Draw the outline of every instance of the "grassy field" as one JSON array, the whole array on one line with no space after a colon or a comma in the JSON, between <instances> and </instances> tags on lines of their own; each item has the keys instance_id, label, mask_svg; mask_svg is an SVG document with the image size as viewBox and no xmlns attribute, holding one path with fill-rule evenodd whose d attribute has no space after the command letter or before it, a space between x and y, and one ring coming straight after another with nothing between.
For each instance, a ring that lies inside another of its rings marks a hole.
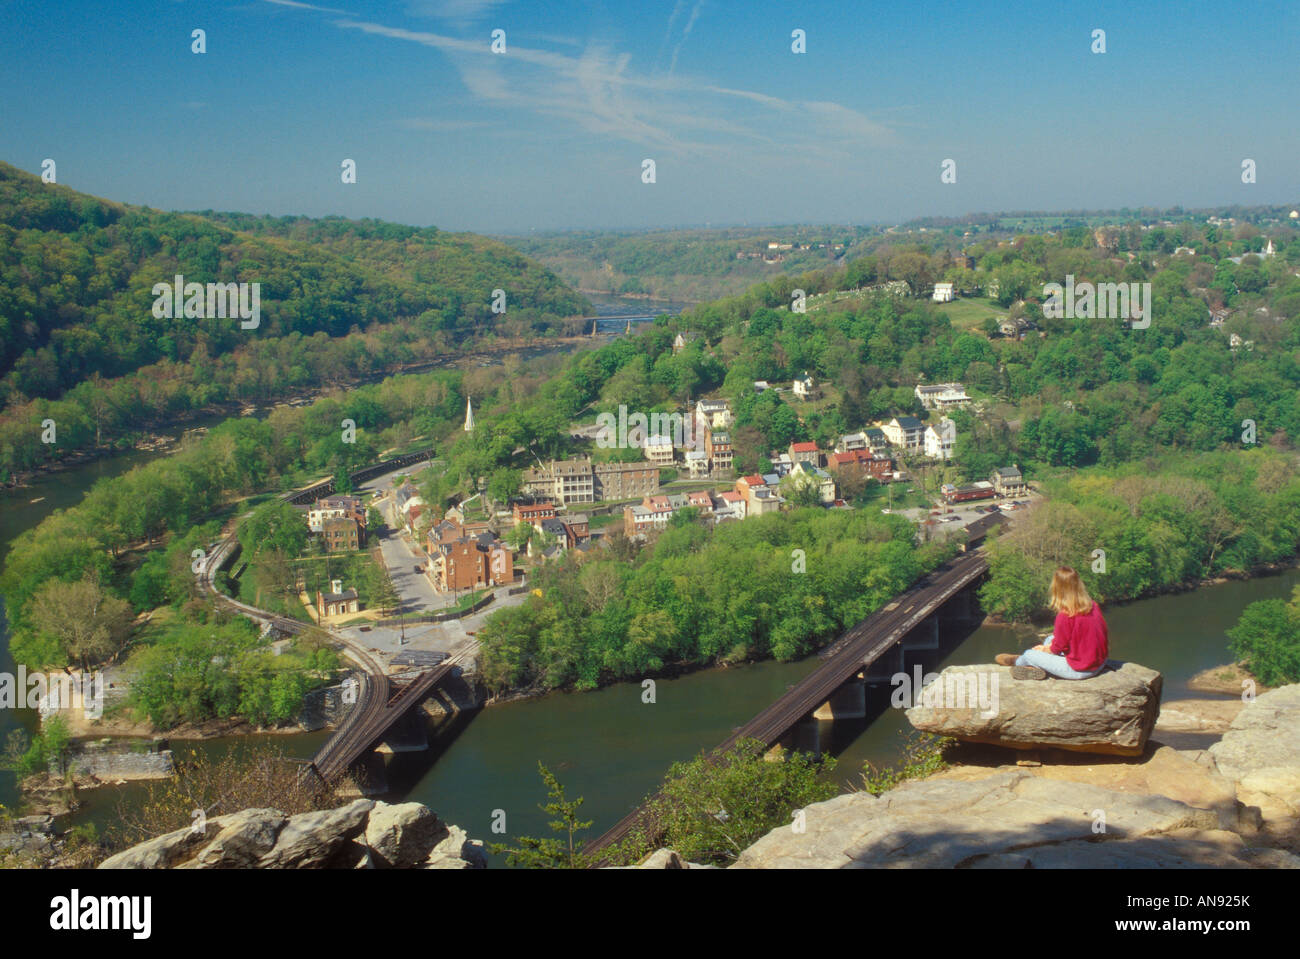
<instances>
[{"instance_id":1,"label":"grassy field","mask_svg":"<svg viewBox=\"0 0 1300 959\"><path fill-rule=\"evenodd\" d=\"M988 298L960 298L947 303L937 304L938 308L947 315L954 328L966 330L979 330L984 320L990 317L999 318L1007 316L1006 311L1000 308Z\"/></svg>"}]
</instances>

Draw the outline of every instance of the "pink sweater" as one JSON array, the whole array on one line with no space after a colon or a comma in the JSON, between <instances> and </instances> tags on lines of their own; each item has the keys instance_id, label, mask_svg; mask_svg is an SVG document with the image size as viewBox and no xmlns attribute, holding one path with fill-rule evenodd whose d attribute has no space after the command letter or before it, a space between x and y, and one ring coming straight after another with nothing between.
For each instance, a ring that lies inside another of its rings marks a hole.
<instances>
[{"instance_id":1,"label":"pink sweater","mask_svg":"<svg viewBox=\"0 0 1300 959\"><path fill-rule=\"evenodd\" d=\"M1056 617L1051 651L1056 654L1064 654L1068 664L1077 671L1086 672L1100 668L1108 658L1108 629L1099 606L1094 602L1090 612L1072 617L1061 611Z\"/></svg>"}]
</instances>

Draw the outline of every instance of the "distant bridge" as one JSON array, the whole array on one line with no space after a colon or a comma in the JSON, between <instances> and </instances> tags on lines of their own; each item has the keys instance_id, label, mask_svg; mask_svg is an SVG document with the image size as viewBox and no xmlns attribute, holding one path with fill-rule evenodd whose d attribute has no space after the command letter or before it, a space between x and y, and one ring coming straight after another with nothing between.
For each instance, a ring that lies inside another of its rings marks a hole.
<instances>
[{"instance_id":1,"label":"distant bridge","mask_svg":"<svg viewBox=\"0 0 1300 959\"><path fill-rule=\"evenodd\" d=\"M992 513L966 527L967 541L960 555L926 575L896 599L849 629L818 654L825 662L716 747L710 755L721 755L744 739L757 739L769 748L777 743L856 675L865 671L946 603L983 576L988 569L986 556L978 547L992 528L1006 521L1000 513ZM584 848L584 855L595 855L594 863L603 863L607 849L629 836L643 821L645 807L638 807Z\"/></svg>"}]
</instances>

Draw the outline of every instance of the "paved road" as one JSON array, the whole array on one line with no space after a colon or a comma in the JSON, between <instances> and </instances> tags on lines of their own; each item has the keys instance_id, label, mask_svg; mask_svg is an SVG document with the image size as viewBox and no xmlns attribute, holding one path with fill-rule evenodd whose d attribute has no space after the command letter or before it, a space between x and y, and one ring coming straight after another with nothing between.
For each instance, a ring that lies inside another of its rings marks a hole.
<instances>
[{"instance_id":1,"label":"paved road","mask_svg":"<svg viewBox=\"0 0 1300 959\"><path fill-rule=\"evenodd\" d=\"M389 527L380 532L378 542L384 562L396 589L402 600L402 608L404 612L439 611L455 603L454 594L439 592L426 574L414 572L417 565L423 567L428 560L424 553L415 549L403 534Z\"/></svg>"},{"instance_id":2,"label":"paved road","mask_svg":"<svg viewBox=\"0 0 1300 959\"><path fill-rule=\"evenodd\" d=\"M373 491L381 495L387 493L392 487L394 479L400 475L413 476L439 461L435 459L421 462L390 473L375 477L358 487L358 491Z\"/></svg>"},{"instance_id":3,"label":"paved road","mask_svg":"<svg viewBox=\"0 0 1300 959\"><path fill-rule=\"evenodd\" d=\"M335 631L362 645L385 660L401 650L424 650L445 652L453 656L464 654L467 661L477 656L479 645L474 635L481 629L489 616L501 609L518 605L527 599L528 592L510 596L505 589L497 589L494 601L481 611L465 618L442 623L406 625L404 632L399 626L375 626L363 633L358 626L338 627Z\"/></svg>"}]
</instances>

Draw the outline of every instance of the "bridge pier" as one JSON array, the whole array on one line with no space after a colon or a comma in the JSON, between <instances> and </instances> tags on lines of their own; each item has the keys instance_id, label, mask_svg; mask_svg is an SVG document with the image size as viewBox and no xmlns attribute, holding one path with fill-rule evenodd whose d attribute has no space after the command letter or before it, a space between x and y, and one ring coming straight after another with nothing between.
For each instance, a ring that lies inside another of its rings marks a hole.
<instances>
[{"instance_id":1,"label":"bridge pier","mask_svg":"<svg viewBox=\"0 0 1300 959\"><path fill-rule=\"evenodd\" d=\"M787 751L807 752L815 757L821 756L820 739L820 723L809 713L792 727L764 756L769 761L782 761Z\"/></svg>"},{"instance_id":2,"label":"bridge pier","mask_svg":"<svg viewBox=\"0 0 1300 959\"><path fill-rule=\"evenodd\" d=\"M428 749L427 721L423 712L417 709L409 711L388 729L381 744L376 751L380 753L389 754L424 751Z\"/></svg>"},{"instance_id":3,"label":"bridge pier","mask_svg":"<svg viewBox=\"0 0 1300 959\"><path fill-rule=\"evenodd\" d=\"M815 720L830 721L841 719L858 719L866 717L865 671L860 671L835 691L830 698L815 710L812 715Z\"/></svg>"},{"instance_id":4,"label":"bridge pier","mask_svg":"<svg viewBox=\"0 0 1300 959\"><path fill-rule=\"evenodd\" d=\"M939 648L939 615L937 610L903 638L900 646L903 652L914 650L935 650Z\"/></svg>"},{"instance_id":5,"label":"bridge pier","mask_svg":"<svg viewBox=\"0 0 1300 959\"><path fill-rule=\"evenodd\" d=\"M374 751L368 751L350 767L349 771L355 780L355 785L350 782L338 790L340 796L349 797L361 796L366 797L386 794L389 790L383 756Z\"/></svg>"},{"instance_id":6,"label":"bridge pier","mask_svg":"<svg viewBox=\"0 0 1300 959\"><path fill-rule=\"evenodd\" d=\"M894 675L905 671L902 643L897 643L872 663L865 668L865 681L870 684L888 684Z\"/></svg>"}]
</instances>

